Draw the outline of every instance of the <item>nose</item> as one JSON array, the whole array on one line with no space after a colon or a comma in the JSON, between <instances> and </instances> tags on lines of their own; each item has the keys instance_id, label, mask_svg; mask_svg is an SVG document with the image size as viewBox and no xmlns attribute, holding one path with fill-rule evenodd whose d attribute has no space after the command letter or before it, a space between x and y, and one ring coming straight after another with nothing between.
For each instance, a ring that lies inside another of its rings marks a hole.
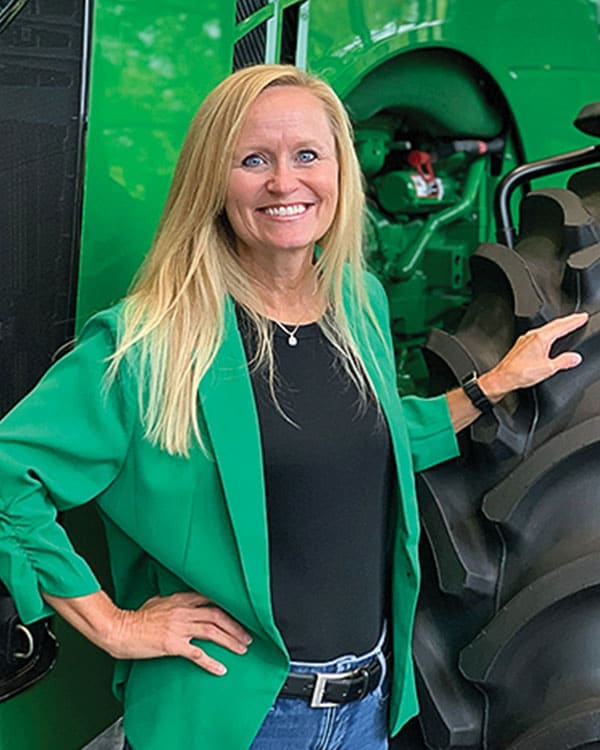
<instances>
[{"instance_id":1,"label":"nose","mask_svg":"<svg viewBox=\"0 0 600 750\"><path fill-rule=\"evenodd\" d=\"M282 195L292 193L297 186L298 182L292 165L285 160L278 160L273 166L267 185L268 190L273 194Z\"/></svg>"}]
</instances>

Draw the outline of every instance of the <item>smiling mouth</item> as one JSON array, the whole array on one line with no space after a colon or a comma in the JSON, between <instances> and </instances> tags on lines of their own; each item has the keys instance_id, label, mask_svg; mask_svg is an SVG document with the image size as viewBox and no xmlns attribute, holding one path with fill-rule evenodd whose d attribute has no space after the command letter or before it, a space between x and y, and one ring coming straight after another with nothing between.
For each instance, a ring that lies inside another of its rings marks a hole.
<instances>
[{"instance_id":1,"label":"smiling mouth","mask_svg":"<svg viewBox=\"0 0 600 750\"><path fill-rule=\"evenodd\" d=\"M300 204L270 206L258 209L259 211L269 216L276 217L298 216L306 213L311 204L298 203Z\"/></svg>"}]
</instances>

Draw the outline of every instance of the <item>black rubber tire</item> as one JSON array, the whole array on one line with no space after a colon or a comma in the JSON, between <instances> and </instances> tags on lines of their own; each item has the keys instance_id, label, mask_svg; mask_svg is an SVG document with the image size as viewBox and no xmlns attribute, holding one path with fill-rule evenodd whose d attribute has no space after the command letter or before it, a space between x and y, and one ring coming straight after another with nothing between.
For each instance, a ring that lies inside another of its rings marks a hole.
<instances>
[{"instance_id":1,"label":"black rubber tire","mask_svg":"<svg viewBox=\"0 0 600 750\"><path fill-rule=\"evenodd\" d=\"M586 328L557 343L557 351L574 348L584 355L584 363L574 370L562 372L535 388L513 394L460 435L461 457L425 472L418 477L420 507L424 532L421 547L423 582L415 626L414 652L421 706L420 727L414 721L391 745L398 750L567 750L600 748L600 244L592 244L599 231L596 212L600 204L600 172L588 169L571 180L571 190L537 190L522 201L520 239L515 252L501 245L483 244L472 258L473 299L455 336L434 330L429 339L426 352L434 393L449 390L470 370L485 371L502 357L520 334L558 316L580 309L592 314Z\"/></svg>"}]
</instances>

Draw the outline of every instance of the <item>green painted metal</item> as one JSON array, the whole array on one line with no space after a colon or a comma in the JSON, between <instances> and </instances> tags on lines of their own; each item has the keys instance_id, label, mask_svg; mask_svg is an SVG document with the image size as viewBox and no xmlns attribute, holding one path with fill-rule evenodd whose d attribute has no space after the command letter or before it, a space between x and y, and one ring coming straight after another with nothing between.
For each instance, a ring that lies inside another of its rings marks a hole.
<instances>
[{"instance_id":1,"label":"green painted metal","mask_svg":"<svg viewBox=\"0 0 600 750\"><path fill-rule=\"evenodd\" d=\"M152 239L179 149L189 122L201 100L231 70L235 25L235 5L217 0L205 0L201 3L165 0L140 3L135 0L96 0L95 4L86 164L78 313L79 322L114 298L123 294Z\"/></svg>"},{"instance_id":2,"label":"green painted metal","mask_svg":"<svg viewBox=\"0 0 600 750\"><path fill-rule=\"evenodd\" d=\"M464 194L460 199L456 198L449 207L443 211L430 213L418 238L407 257L399 262L399 257L392 250L393 264L390 270L393 279L399 281L410 278L418 267L429 244L436 232L451 222L473 215L481 186L485 173L486 161L478 160L471 165L465 180ZM389 247L385 250L390 251Z\"/></svg>"},{"instance_id":3,"label":"green painted metal","mask_svg":"<svg viewBox=\"0 0 600 750\"><path fill-rule=\"evenodd\" d=\"M538 158L591 143L569 124L583 104L600 98L600 48L598 22L600 0L495 0L306 0L300 3L297 62L326 78L347 101L356 119L358 153L368 180L371 209L367 234L372 264L388 287L402 373L399 386L414 391L425 378L425 367L416 347L433 324L451 329L469 295L468 257L479 241L492 237L491 195L499 176L521 160ZM207 92L231 71L234 42L262 21L269 25L265 59L278 59L284 10L296 0L275 0L236 28L234 1L222 0L95 0L77 318L78 324L122 295L151 242L183 136L193 113ZM61 624L56 624L62 647L56 671L23 694L0 706L0 750L76 750L118 710L108 695L109 663ZM443 183L445 199L433 206L411 191L409 167L399 157L409 139L414 147L429 149L435 140L449 136L492 138L501 131L509 143L501 159L447 158L434 164L436 176ZM84 514L72 521L93 558L104 559L96 521Z\"/></svg>"},{"instance_id":4,"label":"green painted metal","mask_svg":"<svg viewBox=\"0 0 600 750\"><path fill-rule=\"evenodd\" d=\"M479 79L474 74L474 66L466 57L439 49L425 49L406 53L400 57L392 57L367 74L357 87L350 92L345 100L354 119L361 122L370 118L383 109L402 113L402 126L426 128L430 136L470 136L489 140L502 131L502 119L496 107L487 100Z\"/></svg>"}]
</instances>

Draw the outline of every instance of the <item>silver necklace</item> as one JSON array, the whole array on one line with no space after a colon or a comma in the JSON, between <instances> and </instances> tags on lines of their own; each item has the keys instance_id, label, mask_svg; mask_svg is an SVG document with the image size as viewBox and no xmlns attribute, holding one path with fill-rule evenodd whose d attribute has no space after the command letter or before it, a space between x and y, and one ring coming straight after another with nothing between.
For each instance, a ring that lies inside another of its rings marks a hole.
<instances>
[{"instance_id":1,"label":"silver necklace","mask_svg":"<svg viewBox=\"0 0 600 750\"><path fill-rule=\"evenodd\" d=\"M282 330L285 332L288 337L288 345L294 347L297 345L298 341L296 334L300 327L300 322L291 330L278 321L274 320L275 324Z\"/></svg>"}]
</instances>

